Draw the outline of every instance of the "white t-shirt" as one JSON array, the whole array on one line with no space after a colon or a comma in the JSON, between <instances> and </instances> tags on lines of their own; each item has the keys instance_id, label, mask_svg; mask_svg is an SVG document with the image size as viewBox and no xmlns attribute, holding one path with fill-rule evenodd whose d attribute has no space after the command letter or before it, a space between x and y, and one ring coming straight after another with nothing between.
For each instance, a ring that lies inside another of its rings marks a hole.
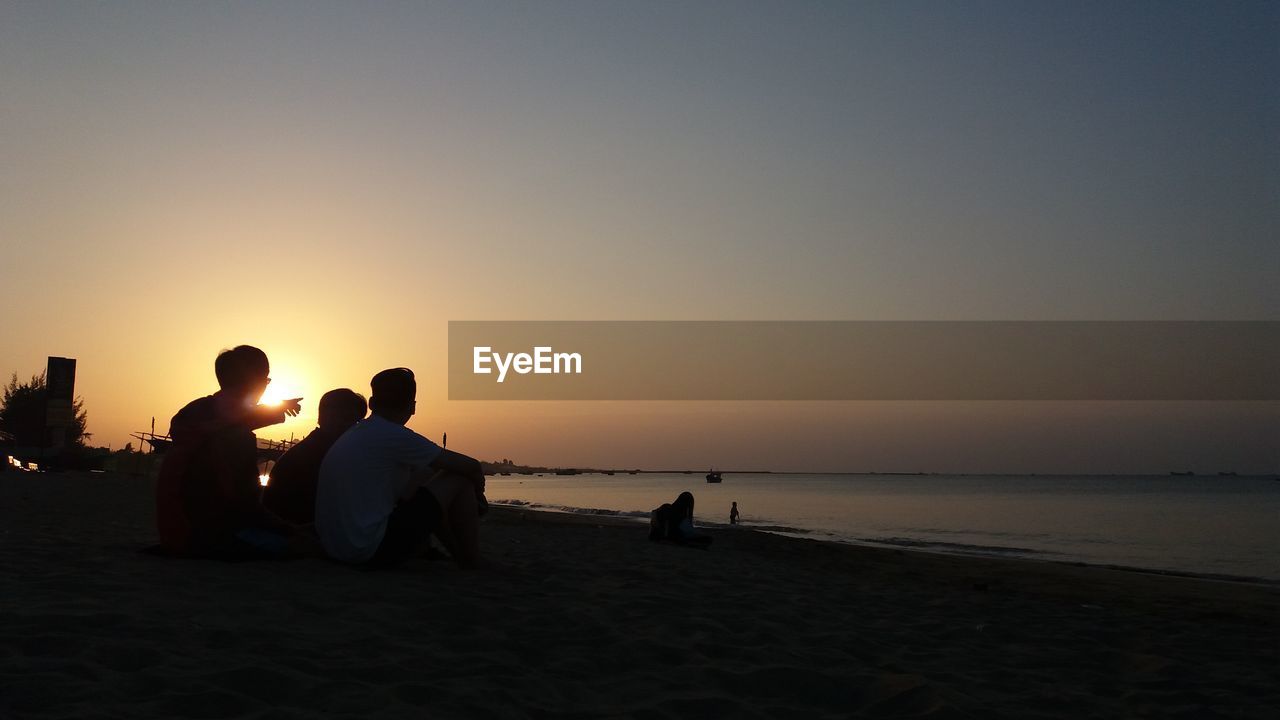
<instances>
[{"instance_id":1,"label":"white t-shirt","mask_svg":"<svg viewBox=\"0 0 1280 720\"><path fill-rule=\"evenodd\" d=\"M405 427L374 414L349 428L327 452L320 467L315 510L315 527L322 544L330 557L341 562L360 563L372 559L385 534L387 520L398 501L412 493L415 474L427 468L443 450L434 443Z\"/></svg>"}]
</instances>

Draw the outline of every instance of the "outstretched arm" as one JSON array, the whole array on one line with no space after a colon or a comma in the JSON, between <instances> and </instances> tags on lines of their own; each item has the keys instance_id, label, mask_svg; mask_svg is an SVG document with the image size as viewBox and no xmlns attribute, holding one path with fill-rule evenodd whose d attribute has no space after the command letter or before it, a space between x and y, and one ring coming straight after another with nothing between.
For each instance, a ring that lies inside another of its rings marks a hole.
<instances>
[{"instance_id":1,"label":"outstretched arm","mask_svg":"<svg viewBox=\"0 0 1280 720\"><path fill-rule=\"evenodd\" d=\"M255 405L247 410L243 422L250 430L254 430L271 425L280 423L289 417L299 415L301 408L301 398L295 398L283 402L278 405Z\"/></svg>"}]
</instances>

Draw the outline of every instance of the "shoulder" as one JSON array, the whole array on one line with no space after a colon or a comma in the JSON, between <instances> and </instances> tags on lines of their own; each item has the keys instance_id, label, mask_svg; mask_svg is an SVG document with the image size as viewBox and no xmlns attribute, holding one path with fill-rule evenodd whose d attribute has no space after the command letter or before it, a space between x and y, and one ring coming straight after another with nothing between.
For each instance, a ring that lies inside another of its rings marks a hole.
<instances>
[{"instance_id":1,"label":"shoulder","mask_svg":"<svg viewBox=\"0 0 1280 720\"><path fill-rule=\"evenodd\" d=\"M217 419L217 410L214 396L206 396L192 401L181 408L171 419L170 435L181 434L185 431L199 429Z\"/></svg>"},{"instance_id":2,"label":"shoulder","mask_svg":"<svg viewBox=\"0 0 1280 720\"><path fill-rule=\"evenodd\" d=\"M212 395L202 397L198 398L188 403L179 411L175 417L212 417L216 414L215 405L215 397Z\"/></svg>"},{"instance_id":3,"label":"shoulder","mask_svg":"<svg viewBox=\"0 0 1280 720\"><path fill-rule=\"evenodd\" d=\"M398 440L412 440L416 438L427 440L414 431L404 425L389 421L376 415L371 416L357 423L352 429L359 428L361 432L381 437L394 438Z\"/></svg>"},{"instance_id":4,"label":"shoulder","mask_svg":"<svg viewBox=\"0 0 1280 720\"><path fill-rule=\"evenodd\" d=\"M343 433L336 433L316 429L291 449L286 455L292 453L304 457L322 457L334 446Z\"/></svg>"}]
</instances>

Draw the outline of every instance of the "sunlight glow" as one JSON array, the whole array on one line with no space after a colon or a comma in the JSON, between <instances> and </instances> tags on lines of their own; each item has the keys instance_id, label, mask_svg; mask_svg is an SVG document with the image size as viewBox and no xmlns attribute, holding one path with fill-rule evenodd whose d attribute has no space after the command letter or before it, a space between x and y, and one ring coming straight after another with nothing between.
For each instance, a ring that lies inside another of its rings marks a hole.
<instances>
[{"instance_id":1,"label":"sunlight glow","mask_svg":"<svg viewBox=\"0 0 1280 720\"><path fill-rule=\"evenodd\" d=\"M272 381L267 387L260 402L266 405L278 405L289 399L302 397L306 394L303 389L304 385L295 374L272 373Z\"/></svg>"}]
</instances>

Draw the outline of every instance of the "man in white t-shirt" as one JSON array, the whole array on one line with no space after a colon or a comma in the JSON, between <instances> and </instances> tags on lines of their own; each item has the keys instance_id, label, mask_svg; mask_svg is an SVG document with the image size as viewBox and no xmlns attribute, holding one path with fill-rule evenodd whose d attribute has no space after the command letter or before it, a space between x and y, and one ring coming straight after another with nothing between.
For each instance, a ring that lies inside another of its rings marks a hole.
<instances>
[{"instance_id":1,"label":"man in white t-shirt","mask_svg":"<svg viewBox=\"0 0 1280 720\"><path fill-rule=\"evenodd\" d=\"M412 372L404 367L379 372L371 381L370 416L351 427L329 448L320 467L315 510L315 529L328 556L341 562L378 568L398 565L426 548L431 534L437 536L462 568L475 568L479 562L478 517L487 510L484 475L477 459L444 449L404 426L416 408L416 382Z\"/></svg>"}]
</instances>

